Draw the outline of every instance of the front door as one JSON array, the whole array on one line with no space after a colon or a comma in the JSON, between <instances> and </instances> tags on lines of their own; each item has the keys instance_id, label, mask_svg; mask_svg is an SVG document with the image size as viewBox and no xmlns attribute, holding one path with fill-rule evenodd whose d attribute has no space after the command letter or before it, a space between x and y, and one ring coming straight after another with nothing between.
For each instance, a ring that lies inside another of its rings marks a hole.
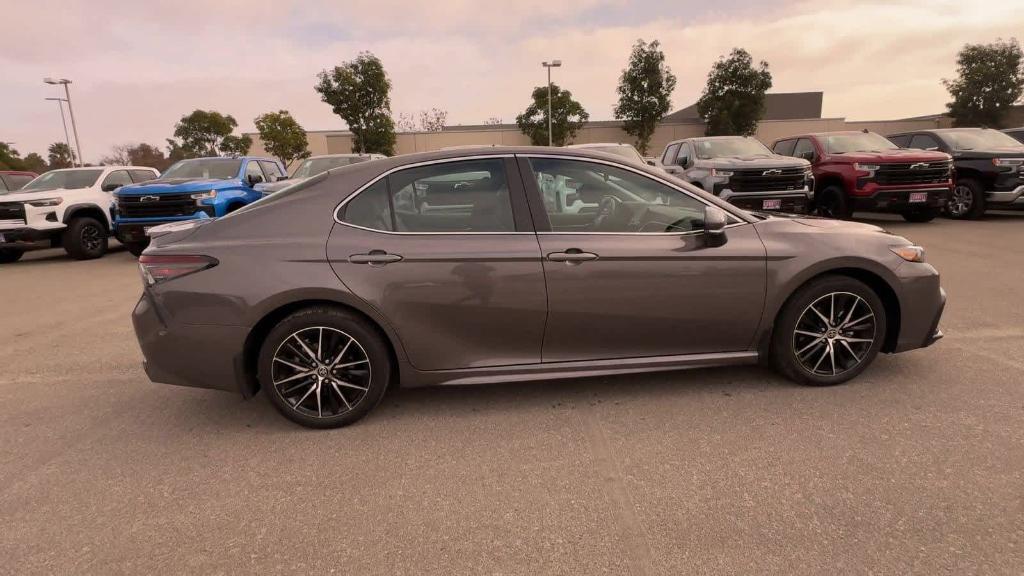
<instances>
[{"instance_id":1,"label":"front door","mask_svg":"<svg viewBox=\"0 0 1024 576\"><path fill-rule=\"evenodd\" d=\"M328 243L328 258L342 283L381 312L397 332L414 368L432 370L539 363L547 303L538 243L529 218L520 177L511 156L439 162L394 171L365 188L343 204Z\"/></svg>"},{"instance_id":2,"label":"front door","mask_svg":"<svg viewBox=\"0 0 1024 576\"><path fill-rule=\"evenodd\" d=\"M765 249L752 225L738 220L726 230L726 244L712 247L702 232L705 201L644 174L597 161L540 156L519 158L533 212L544 217L536 220L548 293L549 315L544 338L543 362L549 362L739 351L749 350L762 312L766 279ZM582 209L569 210L565 207L582 205Z\"/></svg>"}]
</instances>

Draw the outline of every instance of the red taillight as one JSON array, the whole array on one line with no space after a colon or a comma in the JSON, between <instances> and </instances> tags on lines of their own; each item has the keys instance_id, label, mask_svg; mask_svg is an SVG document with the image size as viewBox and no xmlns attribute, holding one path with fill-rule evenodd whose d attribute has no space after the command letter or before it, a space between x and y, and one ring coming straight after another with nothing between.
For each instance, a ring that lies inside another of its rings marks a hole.
<instances>
[{"instance_id":1,"label":"red taillight","mask_svg":"<svg viewBox=\"0 0 1024 576\"><path fill-rule=\"evenodd\" d=\"M140 270L146 284L150 286L168 280L210 268L218 264L217 260L208 256L185 255L156 255L144 254L139 257Z\"/></svg>"}]
</instances>

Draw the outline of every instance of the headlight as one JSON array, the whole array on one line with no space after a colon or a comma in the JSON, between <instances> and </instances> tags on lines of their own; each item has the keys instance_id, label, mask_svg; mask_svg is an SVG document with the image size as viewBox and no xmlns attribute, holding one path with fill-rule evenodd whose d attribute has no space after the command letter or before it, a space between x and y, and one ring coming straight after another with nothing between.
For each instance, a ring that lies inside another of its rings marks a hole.
<instances>
[{"instance_id":1,"label":"headlight","mask_svg":"<svg viewBox=\"0 0 1024 576\"><path fill-rule=\"evenodd\" d=\"M710 171L710 175L713 177L729 177L733 175L733 171L723 170L712 168Z\"/></svg>"},{"instance_id":2,"label":"headlight","mask_svg":"<svg viewBox=\"0 0 1024 576\"><path fill-rule=\"evenodd\" d=\"M898 246L890 247L891 251L906 261L911 262L924 262L924 254L925 252L923 247L914 245L910 245L908 246Z\"/></svg>"},{"instance_id":3,"label":"headlight","mask_svg":"<svg viewBox=\"0 0 1024 576\"><path fill-rule=\"evenodd\" d=\"M209 191L191 194L191 199L199 200L215 198L217 194L214 190Z\"/></svg>"},{"instance_id":4,"label":"headlight","mask_svg":"<svg viewBox=\"0 0 1024 576\"><path fill-rule=\"evenodd\" d=\"M34 207L39 207L58 206L63 202L63 198L48 198L46 199L33 200L26 202L30 205Z\"/></svg>"},{"instance_id":5,"label":"headlight","mask_svg":"<svg viewBox=\"0 0 1024 576\"><path fill-rule=\"evenodd\" d=\"M1015 167L1024 165L1024 158L993 158L992 161L993 164L998 167Z\"/></svg>"},{"instance_id":6,"label":"headlight","mask_svg":"<svg viewBox=\"0 0 1024 576\"><path fill-rule=\"evenodd\" d=\"M854 166L855 170L865 171L869 172L873 172L879 169L881 167L876 164L869 164L855 163Z\"/></svg>"}]
</instances>

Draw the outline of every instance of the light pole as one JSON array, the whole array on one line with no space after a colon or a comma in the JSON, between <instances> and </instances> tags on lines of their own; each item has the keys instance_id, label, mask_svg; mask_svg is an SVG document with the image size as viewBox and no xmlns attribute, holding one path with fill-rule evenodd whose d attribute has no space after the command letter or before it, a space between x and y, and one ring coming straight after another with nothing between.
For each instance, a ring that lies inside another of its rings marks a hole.
<instances>
[{"instance_id":1,"label":"light pole","mask_svg":"<svg viewBox=\"0 0 1024 576\"><path fill-rule=\"evenodd\" d=\"M548 81L548 133L549 147L553 145L552 124L552 97L551 68L557 67L561 67L562 63L560 60L556 59L550 62L542 62L542 66L547 69Z\"/></svg>"},{"instance_id":2,"label":"light pole","mask_svg":"<svg viewBox=\"0 0 1024 576\"><path fill-rule=\"evenodd\" d=\"M71 118L72 128L75 138L75 146L77 150L78 162L80 166L84 164L77 128L70 98L70 94L68 86L71 82L71 80L62 78L58 79L48 77L43 80L46 84L57 85L63 85L65 92L66 100L68 107L69 114Z\"/></svg>"},{"instance_id":3,"label":"light pole","mask_svg":"<svg viewBox=\"0 0 1024 576\"><path fill-rule=\"evenodd\" d=\"M65 140L68 147L69 152L72 150L68 133L66 119L63 110L63 102L66 102L66 99L57 97L55 98L45 98L45 100L53 101L57 101L61 116L62 120L63 127L65 135ZM74 165L74 158L72 158L73 162Z\"/></svg>"}]
</instances>

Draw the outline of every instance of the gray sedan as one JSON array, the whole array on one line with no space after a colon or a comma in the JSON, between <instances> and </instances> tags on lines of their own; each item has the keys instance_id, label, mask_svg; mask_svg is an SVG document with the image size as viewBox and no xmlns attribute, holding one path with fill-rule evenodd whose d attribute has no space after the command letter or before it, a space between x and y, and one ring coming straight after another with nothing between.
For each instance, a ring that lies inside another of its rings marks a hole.
<instances>
[{"instance_id":1,"label":"gray sedan","mask_svg":"<svg viewBox=\"0 0 1024 576\"><path fill-rule=\"evenodd\" d=\"M527 147L463 149L401 156L337 169L314 177L220 219L152 228L153 243L140 259L145 290L132 316L149 377L157 382L227 390L250 398L261 390L284 416L304 426L337 427L356 421L378 404L389 386L486 383L619 374L766 362L797 383L835 385L862 373L879 352L894 353L928 346L942 336L937 327L945 301L936 270L924 261L923 248L874 226L816 218L783 217L744 211L651 168L593 151Z\"/></svg>"}]
</instances>

